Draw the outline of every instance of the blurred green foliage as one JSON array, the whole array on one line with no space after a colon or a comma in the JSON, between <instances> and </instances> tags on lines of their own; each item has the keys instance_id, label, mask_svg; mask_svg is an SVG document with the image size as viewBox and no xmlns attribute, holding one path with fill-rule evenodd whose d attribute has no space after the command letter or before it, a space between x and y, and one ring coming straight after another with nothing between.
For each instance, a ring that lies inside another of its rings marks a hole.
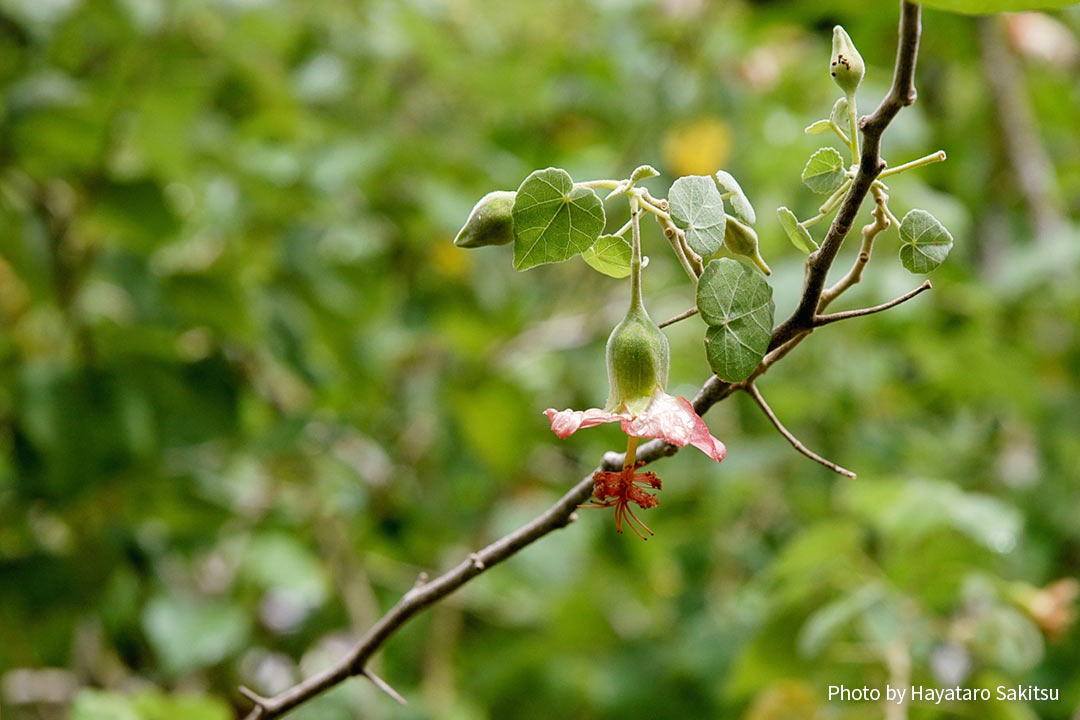
<instances>
[{"instance_id":1,"label":"blurred green foliage","mask_svg":"<svg viewBox=\"0 0 1080 720\"><path fill-rule=\"evenodd\" d=\"M531 170L557 164L579 178L621 176L645 161L672 177L728 168L759 208L762 251L772 266L778 318L795 306L803 262L772 215L781 203L807 217L819 201L798 179L814 141L801 128L829 112L836 91L826 73L831 25L844 23L869 66L859 99L869 109L889 83L896 14L850 1L706 3L702 0L367 0L0 0L0 701L5 718L220 719L245 706L237 683L271 694L331 661L425 570L439 570L544 509L620 437L609 427L559 441L545 428L544 407L596 407L606 397L603 342L625 306L626 283L597 275L581 261L514 273L509 248L462 251L451 240L476 200L491 189L514 189ZM730 452L720 467L686 452L655 466L665 483L649 544L615 534L609 516L588 514L427 612L388 642L378 670L411 700L401 709L362 682L347 683L292 718L874 718L880 706L826 703L828 684L881 686L902 677L928 686L1030 684L1061 688L1060 702L913 707L909 717L1071 718L1080 702L1080 635L1069 617L1068 584L1037 589L1078 573L1080 449L1080 265L1075 218L1080 212L1077 59L1013 56L1054 167L1047 200L1065 220L1057 235L1037 237L997 119L972 19L927 10L916 106L900 114L883 148L893 165L942 147L950 160L889 181L896 212L924 206L951 228L957 245L927 294L889 313L823 328L760 382L775 411L807 444L860 474L847 482L793 452L747 397L732 397L706 418ZM647 227L645 291L657 320L694 303L656 228ZM911 288L891 230L845 308L884 301ZM671 326L672 391L690 395L708 373L697 319ZM1072 8L1049 22L1075 45L1080 13Z\"/></svg>"}]
</instances>

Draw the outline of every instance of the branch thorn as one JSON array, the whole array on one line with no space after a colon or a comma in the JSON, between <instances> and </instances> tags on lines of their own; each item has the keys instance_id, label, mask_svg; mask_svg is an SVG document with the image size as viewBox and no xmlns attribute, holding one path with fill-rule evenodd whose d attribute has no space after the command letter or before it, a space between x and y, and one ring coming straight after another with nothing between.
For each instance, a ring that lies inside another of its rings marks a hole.
<instances>
[{"instance_id":1,"label":"branch thorn","mask_svg":"<svg viewBox=\"0 0 1080 720\"><path fill-rule=\"evenodd\" d=\"M368 668L364 668L360 673L374 684L377 688L403 706L407 706L408 704L406 699L385 681Z\"/></svg>"}]
</instances>

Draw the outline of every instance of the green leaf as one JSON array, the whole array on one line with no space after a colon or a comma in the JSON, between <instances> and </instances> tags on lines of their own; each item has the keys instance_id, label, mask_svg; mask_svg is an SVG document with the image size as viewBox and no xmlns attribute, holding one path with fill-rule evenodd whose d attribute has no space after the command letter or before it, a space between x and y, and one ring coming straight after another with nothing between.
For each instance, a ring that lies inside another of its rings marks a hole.
<instances>
[{"instance_id":1,"label":"green leaf","mask_svg":"<svg viewBox=\"0 0 1080 720\"><path fill-rule=\"evenodd\" d=\"M807 657L815 657L820 654L830 640L840 633L843 627L862 616L870 607L881 602L885 597L884 587L878 582L872 581L855 592L842 596L837 600L815 611L808 619L799 634L798 646L801 654Z\"/></svg>"},{"instance_id":2,"label":"green leaf","mask_svg":"<svg viewBox=\"0 0 1080 720\"><path fill-rule=\"evenodd\" d=\"M602 232L605 224L605 215L602 202L592 189L574 185L572 178L565 170L553 168L532 172L518 189L512 213L514 226L514 268L521 271L543 264L565 261L592 246Z\"/></svg>"},{"instance_id":3,"label":"green leaf","mask_svg":"<svg viewBox=\"0 0 1080 720\"><path fill-rule=\"evenodd\" d=\"M943 528L950 529L995 552L1008 554L1022 537L1023 517L1016 508L992 496L965 491L948 482L923 480L899 481L880 481L865 484L852 483L845 486L842 495L843 506L864 519L891 542L913 547Z\"/></svg>"},{"instance_id":4,"label":"green leaf","mask_svg":"<svg viewBox=\"0 0 1080 720\"><path fill-rule=\"evenodd\" d=\"M1059 9L1074 4L1077 0L929 0L923 3L925 6L948 11L967 14L985 14L1042 9Z\"/></svg>"},{"instance_id":5,"label":"green leaf","mask_svg":"<svg viewBox=\"0 0 1080 720\"><path fill-rule=\"evenodd\" d=\"M707 357L711 368L722 379L733 382L745 379L756 367L765 354L771 337L775 306L771 288L760 273L733 259L722 258L708 263L699 281L697 296L697 306L702 317L709 326L705 340Z\"/></svg>"},{"instance_id":6,"label":"green leaf","mask_svg":"<svg viewBox=\"0 0 1080 720\"><path fill-rule=\"evenodd\" d=\"M250 631L250 619L240 607L220 602L199 602L161 595L149 601L143 611L142 622L147 637L167 674L179 676L198 668L214 665L240 649L246 644Z\"/></svg>"},{"instance_id":7,"label":"green leaf","mask_svg":"<svg viewBox=\"0 0 1080 720\"><path fill-rule=\"evenodd\" d=\"M593 246L582 252L582 257L588 265L601 273L614 278L624 278L629 276L632 253L631 242L623 236L609 235L602 235Z\"/></svg>"},{"instance_id":8,"label":"green leaf","mask_svg":"<svg viewBox=\"0 0 1080 720\"><path fill-rule=\"evenodd\" d=\"M645 164L640 166L633 171L630 178L631 182L634 183L651 178L659 176L661 174L657 170L650 165Z\"/></svg>"},{"instance_id":9,"label":"green leaf","mask_svg":"<svg viewBox=\"0 0 1080 720\"><path fill-rule=\"evenodd\" d=\"M147 690L131 695L115 692L84 688L79 691L74 699L71 712L71 720L170 720L177 717L186 720L227 720L234 715L226 703L217 698L189 693L169 695L155 689Z\"/></svg>"},{"instance_id":10,"label":"green leaf","mask_svg":"<svg viewBox=\"0 0 1080 720\"><path fill-rule=\"evenodd\" d=\"M834 192L843 183L845 170L843 158L835 148L829 147L823 147L818 150L810 157L802 173L802 180L810 189L817 193L826 194Z\"/></svg>"},{"instance_id":11,"label":"green leaf","mask_svg":"<svg viewBox=\"0 0 1080 720\"><path fill-rule=\"evenodd\" d=\"M785 206L781 206L777 211L778 217L782 226L789 238L796 247L805 253L809 253L817 249L818 245L813 239L809 232L804 226L800 224L796 216Z\"/></svg>"},{"instance_id":12,"label":"green leaf","mask_svg":"<svg viewBox=\"0 0 1080 720\"><path fill-rule=\"evenodd\" d=\"M953 238L946 228L928 212L920 209L916 209L908 212L901 221L899 231L903 244L900 249L899 253L902 264L909 271L916 274L924 274L933 271L945 260L953 246Z\"/></svg>"},{"instance_id":13,"label":"green leaf","mask_svg":"<svg viewBox=\"0 0 1080 720\"><path fill-rule=\"evenodd\" d=\"M849 105L848 101L845 97L841 97L835 102L830 114L830 119L837 125L846 132L850 132Z\"/></svg>"},{"instance_id":14,"label":"green leaf","mask_svg":"<svg viewBox=\"0 0 1080 720\"><path fill-rule=\"evenodd\" d=\"M723 201L716 183L711 177L694 175L679 178L673 184L669 193L669 211L676 226L685 231L687 242L694 251L703 257L712 255L720 249L724 238L726 219Z\"/></svg>"},{"instance_id":15,"label":"green leaf","mask_svg":"<svg viewBox=\"0 0 1080 720\"><path fill-rule=\"evenodd\" d=\"M727 195L733 210L733 215L748 226L756 223L756 214L749 200L734 177L725 171L719 170L714 174L714 179L722 195Z\"/></svg>"},{"instance_id":16,"label":"green leaf","mask_svg":"<svg viewBox=\"0 0 1080 720\"><path fill-rule=\"evenodd\" d=\"M824 134L830 131L832 127L830 120L824 119L815 122L805 128L803 133L810 135L817 135Z\"/></svg>"}]
</instances>

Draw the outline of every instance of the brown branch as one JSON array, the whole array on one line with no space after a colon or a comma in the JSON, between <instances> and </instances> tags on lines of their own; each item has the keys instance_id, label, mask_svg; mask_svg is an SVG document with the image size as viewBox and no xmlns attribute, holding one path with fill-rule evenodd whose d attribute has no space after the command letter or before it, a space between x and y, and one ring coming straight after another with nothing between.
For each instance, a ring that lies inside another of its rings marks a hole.
<instances>
[{"instance_id":1,"label":"brown branch","mask_svg":"<svg viewBox=\"0 0 1080 720\"><path fill-rule=\"evenodd\" d=\"M839 321L873 314L887 310L911 299L927 290L932 289L932 283L927 279L923 284L903 295L888 302L872 307L852 310L816 316L814 324L818 327Z\"/></svg>"},{"instance_id":2,"label":"brown branch","mask_svg":"<svg viewBox=\"0 0 1080 720\"><path fill-rule=\"evenodd\" d=\"M774 330L768 353L748 380L732 384L713 375L701 388L692 403L699 416L738 390L751 388L753 380L790 351L812 331L826 275L874 179L881 170L880 147L881 134L900 108L915 101L913 76L918 47L920 19L920 6L905 1L901 3L900 40L892 89L875 112L862 120L863 153L859 171L821 248L807 259L807 280L800 305L793 315ZM548 534L576 520L576 508L592 495L593 481L591 472L540 516L476 552L446 572L429 581L423 574L411 590L370 628L348 654L331 667L268 699L242 687L240 692L255 704L245 720L269 720L277 717L357 674L373 677L365 671L367 662L382 645L417 613L453 592L470 580ZM638 447L637 459L647 464L663 457L673 455L680 449L656 438ZM601 469L614 470L622 466L623 454L609 451L604 457ZM806 453L831 467L828 462ZM838 472L850 473L835 465Z\"/></svg>"},{"instance_id":3,"label":"brown branch","mask_svg":"<svg viewBox=\"0 0 1080 720\"><path fill-rule=\"evenodd\" d=\"M766 416L778 431L798 452L839 474L855 479L856 474L821 456L810 450L789 431L783 425L767 403L755 385L751 383L743 388L757 404Z\"/></svg>"},{"instance_id":4,"label":"brown branch","mask_svg":"<svg viewBox=\"0 0 1080 720\"><path fill-rule=\"evenodd\" d=\"M900 9L899 38L893 81L890 90L873 113L861 119L859 124L862 132L862 150L857 174L820 248L811 254L807 260L804 290L796 310L774 330L769 349L779 347L800 332L813 330L815 317L829 271L858 214L860 208L874 181L885 166L880 153L882 135L891 121L902 108L913 103L917 96L914 84L914 74L921 31L921 10L920 5L903 0Z\"/></svg>"}]
</instances>

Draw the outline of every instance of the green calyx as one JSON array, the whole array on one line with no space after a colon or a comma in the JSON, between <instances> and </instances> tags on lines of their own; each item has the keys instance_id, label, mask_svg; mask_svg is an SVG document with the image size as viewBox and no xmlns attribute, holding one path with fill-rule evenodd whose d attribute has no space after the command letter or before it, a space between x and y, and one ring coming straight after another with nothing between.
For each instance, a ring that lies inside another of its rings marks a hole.
<instances>
[{"instance_id":1,"label":"green calyx","mask_svg":"<svg viewBox=\"0 0 1080 720\"><path fill-rule=\"evenodd\" d=\"M607 342L606 354L609 384L609 397L605 409L609 412L628 412L633 415L639 414L647 408L655 391L665 389L668 377L670 351L667 338L657 325L652 321L644 307L635 303L621 322L614 328Z\"/></svg>"},{"instance_id":2,"label":"green calyx","mask_svg":"<svg viewBox=\"0 0 1080 720\"><path fill-rule=\"evenodd\" d=\"M849 97L853 95L861 83L865 72L864 62L847 32L838 24L833 30L832 47L832 53L830 61L830 72L836 83Z\"/></svg>"},{"instance_id":3,"label":"green calyx","mask_svg":"<svg viewBox=\"0 0 1080 720\"><path fill-rule=\"evenodd\" d=\"M487 194L477 202L464 225L455 237L454 244L459 247L470 248L508 244L514 240L514 225L512 213L516 197L516 191L495 191Z\"/></svg>"},{"instance_id":4,"label":"green calyx","mask_svg":"<svg viewBox=\"0 0 1080 720\"><path fill-rule=\"evenodd\" d=\"M758 234L750 227L740 222L736 218L728 216L725 230L724 245L732 254L747 257L766 275L771 275L771 270L759 253Z\"/></svg>"}]
</instances>

